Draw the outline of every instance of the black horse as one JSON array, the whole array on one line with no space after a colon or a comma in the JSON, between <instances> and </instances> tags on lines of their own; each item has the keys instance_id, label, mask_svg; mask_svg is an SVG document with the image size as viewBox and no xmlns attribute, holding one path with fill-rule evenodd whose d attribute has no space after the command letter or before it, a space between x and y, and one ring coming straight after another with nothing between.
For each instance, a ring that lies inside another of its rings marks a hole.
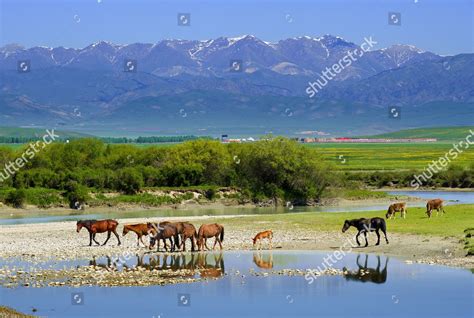
<instances>
[{"instance_id":1,"label":"black horse","mask_svg":"<svg viewBox=\"0 0 474 318\"><path fill-rule=\"evenodd\" d=\"M364 218L348 220L345 220L342 230L343 233L347 231L352 225L357 228L358 232L356 236L356 241L359 247L361 245L358 239L359 236L362 232L364 235L366 244L365 245L366 248L368 245L367 236L367 232L376 232L378 239L376 245L380 245L380 238L379 229L383 232L387 245L389 242L386 233L386 224L384 219L379 217L369 218L371 219Z\"/></svg>"}]
</instances>

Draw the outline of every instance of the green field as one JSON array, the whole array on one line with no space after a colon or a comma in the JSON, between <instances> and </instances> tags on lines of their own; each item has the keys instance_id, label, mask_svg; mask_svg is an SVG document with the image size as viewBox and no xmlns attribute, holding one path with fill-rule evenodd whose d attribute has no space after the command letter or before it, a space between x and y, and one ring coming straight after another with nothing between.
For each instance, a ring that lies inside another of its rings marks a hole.
<instances>
[{"instance_id":1,"label":"green field","mask_svg":"<svg viewBox=\"0 0 474 318\"><path fill-rule=\"evenodd\" d=\"M305 146L318 149L324 159L334 162L336 166L339 170L350 171L398 170L421 170L427 167L428 164L446 154L452 147L452 143L438 143L396 144L338 144L334 143L316 144L305 144ZM454 163L465 168L474 162L474 148L469 148L459 155Z\"/></svg>"},{"instance_id":2,"label":"green field","mask_svg":"<svg viewBox=\"0 0 474 318\"><path fill-rule=\"evenodd\" d=\"M469 130L474 130L474 126L463 126L459 127L451 127L429 128L408 129L394 132L375 135L370 136L366 136L366 138L436 138L440 141L457 141L463 139L468 135L471 134Z\"/></svg>"},{"instance_id":3,"label":"green field","mask_svg":"<svg viewBox=\"0 0 474 318\"><path fill-rule=\"evenodd\" d=\"M474 224L474 205L454 205L446 207L446 214L443 216L433 216L430 220L426 215L424 207L413 207L408 209L407 215L407 219L400 219L398 214L396 219L387 220L387 227L389 232L434 235L444 237L456 237L463 238L465 230ZM262 223L268 222L274 227L285 229L294 228L298 228L316 231L341 231L345 219L354 219L364 217L384 217L386 211L367 211L369 212L317 213L311 212L285 214L261 215L240 218L220 219L215 221L224 225L248 227L262 227Z\"/></svg>"}]
</instances>

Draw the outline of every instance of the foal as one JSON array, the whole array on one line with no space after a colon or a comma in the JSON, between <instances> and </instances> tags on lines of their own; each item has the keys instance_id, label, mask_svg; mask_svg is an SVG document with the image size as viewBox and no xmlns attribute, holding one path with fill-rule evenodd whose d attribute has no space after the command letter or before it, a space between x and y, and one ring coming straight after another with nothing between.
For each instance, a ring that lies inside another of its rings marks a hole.
<instances>
[{"instance_id":1,"label":"foal","mask_svg":"<svg viewBox=\"0 0 474 318\"><path fill-rule=\"evenodd\" d=\"M261 248L261 241L265 238L267 238L269 241L270 249L272 249L272 242L273 234L272 230L268 230L266 231L260 232L251 240L253 240L253 244L254 248L257 242L259 243L257 250L260 246Z\"/></svg>"},{"instance_id":2,"label":"foal","mask_svg":"<svg viewBox=\"0 0 474 318\"><path fill-rule=\"evenodd\" d=\"M124 236L129 232L131 231L137 234L137 244L138 248L140 246L140 242L145 246L146 246L142 238L143 236L147 236L149 234L148 227L146 223L142 224L136 224L124 225L123 232L123 236Z\"/></svg>"}]
</instances>

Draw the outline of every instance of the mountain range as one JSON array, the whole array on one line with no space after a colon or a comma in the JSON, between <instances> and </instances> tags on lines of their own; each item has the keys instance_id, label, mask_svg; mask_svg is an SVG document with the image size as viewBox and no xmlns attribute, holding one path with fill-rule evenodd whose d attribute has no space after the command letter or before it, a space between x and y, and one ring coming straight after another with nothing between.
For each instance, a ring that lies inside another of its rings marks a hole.
<instances>
[{"instance_id":1,"label":"mountain range","mask_svg":"<svg viewBox=\"0 0 474 318\"><path fill-rule=\"evenodd\" d=\"M183 40L164 40L154 44L140 43L121 45L101 41L80 49L38 47L26 48L13 44L0 48L0 125L45 126L65 126L69 129L100 131L110 135L135 130L153 133L189 133L216 134L228 132L239 134L273 132L293 135L309 129L347 135L375 133L408 128L434 126L441 119L443 125L471 125L474 117L474 54L461 54L453 56L442 56L422 50L414 46L397 44L387 48L373 48L340 72L311 99L306 92L309 83L318 80L325 69L338 63L359 45L331 35L316 38L305 36L270 43L251 35L238 37L222 37L206 41ZM397 107L401 115L395 118L389 115L389 107Z\"/></svg>"}]
</instances>

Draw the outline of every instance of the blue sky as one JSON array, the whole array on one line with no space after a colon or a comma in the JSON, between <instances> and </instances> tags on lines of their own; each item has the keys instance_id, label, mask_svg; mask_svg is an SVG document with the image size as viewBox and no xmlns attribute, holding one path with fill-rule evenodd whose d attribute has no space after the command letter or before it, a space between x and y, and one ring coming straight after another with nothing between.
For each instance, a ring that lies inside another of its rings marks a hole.
<instances>
[{"instance_id":1,"label":"blue sky","mask_svg":"<svg viewBox=\"0 0 474 318\"><path fill-rule=\"evenodd\" d=\"M29 47L38 45L51 46L83 47L100 40L105 40L121 44L137 42L154 42L168 38L195 39L207 39L222 36L237 36L243 34L252 34L264 40L272 41L302 35L317 36L327 34L338 35L359 45L365 36L371 36L379 42L377 49L397 43L412 44L420 48L444 55L474 52L474 16L472 0L284 0L0 0L1 19L0 44L17 43ZM185 27L177 25L177 13L191 13L191 26ZM401 26L388 25L388 12L401 12Z\"/></svg>"}]
</instances>

